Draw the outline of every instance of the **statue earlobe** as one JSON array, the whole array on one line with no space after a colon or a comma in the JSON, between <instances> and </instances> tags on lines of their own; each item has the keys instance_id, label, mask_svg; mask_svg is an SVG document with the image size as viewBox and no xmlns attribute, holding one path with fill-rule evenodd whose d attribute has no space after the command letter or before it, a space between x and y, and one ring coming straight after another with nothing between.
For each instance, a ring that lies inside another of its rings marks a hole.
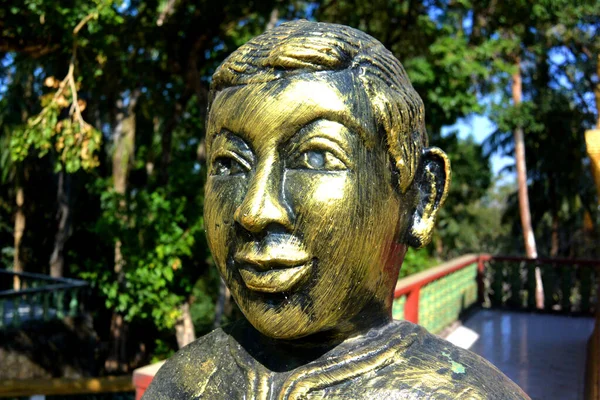
<instances>
[{"instance_id":1,"label":"statue earlobe","mask_svg":"<svg viewBox=\"0 0 600 400\"><path fill-rule=\"evenodd\" d=\"M450 162L446 154L440 148L432 147L424 150L422 154L419 167L416 175L414 184L416 188L416 207L413 213L409 227L406 234L406 243L411 246L416 248L420 248L428 244L431 239L436 217L447 196L451 180Z\"/></svg>"}]
</instances>

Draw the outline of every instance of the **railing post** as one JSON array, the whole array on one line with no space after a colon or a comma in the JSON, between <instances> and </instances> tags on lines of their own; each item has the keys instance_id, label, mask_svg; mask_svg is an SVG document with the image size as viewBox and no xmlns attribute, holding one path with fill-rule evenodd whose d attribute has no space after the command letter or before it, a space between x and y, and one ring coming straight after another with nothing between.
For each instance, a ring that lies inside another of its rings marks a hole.
<instances>
[{"instance_id":1,"label":"railing post","mask_svg":"<svg viewBox=\"0 0 600 400\"><path fill-rule=\"evenodd\" d=\"M480 305L484 303L485 299L485 288L484 273L485 269L484 258L482 254L479 253L477 261L477 280L478 298L478 302Z\"/></svg>"},{"instance_id":2,"label":"railing post","mask_svg":"<svg viewBox=\"0 0 600 400\"><path fill-rule=\"evenodd\" d=\"M64 290L60 290L57 292L53 292L54 296L56 308L56 316L59 320L65 317L64 310Z\"/></svg>"},{"instance_id":3,"label":"railing post","mask_svg":"<svg viewBox=\"0 0 600 400\"><path fill-rule=\"evenodd\" d=\"M17 295L14 300L13 303L13 317L11 322L13 327L18 327L20 324L20 315L19 311L20 305L20 299Z\"/></svg>"},{"instance_id":4,"label":"railing post","mask_svg":"<svg viewBox=\"0 0 600 400\"><path fill-rule=\"evenodd\" d=\"M26 296L26 301L29 305L29 317L30 321L35 319L35 315L36 305L38 302L40 298L40 294L39 293L35 293ZM30 286L31 288L35 288L39 287L39 282L36 280L32 280Z\"/></svg>"},{"instance_id":5,"label":"railing post","mask_svg":"<svg viewBox=\"0 0 600 400\"><path fill-rule=\"evenodd\" d=\"M44 292L43 295L43 306L42 304L43 310L43 318L44 322L49 320L49 316L50 298L52 296L52 292Z\"/></svg>"},{"instance_id":6,"label":"railing post","mask_svg":"<svg viewBox=\"0 0 600 400\"><path fill-rule=\"evenodd\" d=\"M78 301L79 289L76 288L71 290L71 296L69 304L69 313L71 317L75 317L77 315L78 311Z\"/></svg>"},{"instance_id":7,"label":"railing post","mask_svg":"<svg viewBox=\"0 0 600 400\"><path fill-rule=\"evenodd\" d=\"M585 313L590 311L591 302L591 298L595 282L595 273L594 268L584 268L580 267L579 272L579 279L577 279L580 283L581 299L580 306L580 310Z\"/></svg>"},{"instance_id":8,"label":"railing post","mask_svg":"<svg viewBox=\"0 0 600 400\"><path fill-rule=\"evenodd\" d=\"M29 319L32 320L35 318L35 304L37 303L38 299L38 294L33 294L26 297L30 301L26 301L29 305Z\"/></svg>"},{"instance_id":9,"label":"railing post","mask_svg":"<svg viewBox=\"0 0 600 400\"><path fill-rule=\"evenodd\" d=\"M418 324L419 306L420 286L415 288L408 293L406 297L406 301L404 311L404 319L408 321L413 323Z\"/></svg>"}]
</instances>

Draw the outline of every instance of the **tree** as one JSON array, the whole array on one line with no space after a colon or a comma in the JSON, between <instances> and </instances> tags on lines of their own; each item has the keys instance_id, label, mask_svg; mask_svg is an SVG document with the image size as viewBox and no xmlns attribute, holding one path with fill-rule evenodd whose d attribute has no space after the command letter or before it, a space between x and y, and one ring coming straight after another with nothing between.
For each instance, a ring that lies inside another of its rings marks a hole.
<instances>
[{"instance_id":1,"label":"tree","mask_svg":"<svg viewBox=\"0 0 600 400\"><path fill-rule=\"evenodd\" d=\"M566 249L574 247L566 242L563 247L560 243L560 230L561 220L566 222L582 209L590 210L592 196L586 188L590 179L586 175L583 131L590 126L594 112L584 99L593 90L592 79L585 79L584 74L589 77L591 64L589 49L594 47L593 27L598 25L598 5L591 2L572 4L568 2L539 3L530 11L527 4L511 4L510 8L525 7L518 15L528 14L528 20L519 19L517 27L520 37L519 47L522 57L522 65L528 66L521 69L523 98L528 99L518 107L510 107L506 104L495 108L492 113L499 129L488 141L489 146L509 155L516 148L507 142L505 133L520 125L524 133L524 145L528 153L527 173L529 177L533 225L541 226L548 213L551 233L541 248L547 248L550 255L574 255ZM564 227L570 231L565 237L574 237L575 226L571 223Z\"/></svg>"},{"instance_id":2,"label":"tree","mask_svg":"<svg viewBox=\"0 0 600 400\"><path fill-rule=\"evenodd\" d=\"M589 127L596 112L586 101L596 82L598 5L587 2L575 6L566 1L537 3L533 13L526 2L479 2L438 0L426 2L376 0L368 4L352 0L242 2L238 0L220 2L180 0L95 0L91 2L28 0L0 5L0 179L0 244L2 263L16 269L86 278L94 287L97 304L92 311L102 339L111 342L108 369L122 371L132 367L131 360L143 360L152 352L163 355L211 327L220 280L211 265L203 231L203 187L205 179L203 129L210 77L216 66L235 48L278 21L302 17L347 24L360 28L380 39L401 60L425 104L431 144L445 147L454 163L454 183L437 238L437 252L445 257L484 246L487 238L499 241L503 231L489 233L490 220L497 224L502 202L491 195L488 159L476 143L441 136L441 127L473 113L488 113L499 128L486 147L513 155L515 126L523 127L533 224L541 253L555 242L559 255L579 254L568 233L579 228L582 212L595 197L586 192L581 127ZM511 82L515 53L520 55L523 101L518 108L512 104ZM510 213L514 204L510 197L506 213L508 223L517 222ZM418 255L413 264L428 264L431 258ZM523 9L532 15L521 21ZM565 54L563 62L557 62L557 53Z\"/></svg>"},{"instance_id":3,"label":"tree","mask_svg":"<svg viewBox=\"0 0 600 400\"><path fill-rule=\"evenodd\" d=\"M50 1L30 0L16 6L5 7L2 15L12 16L2 25L5 56L15 70L24 70L25 60L37 67L30 101L43 96L28 124L15 123L10 131L21 130L10 139L13 158L18 164L30 160L37 165L52 160L56 167L57 193L67 194L65 182L70 178L73 196L69 202L59 195L61 209L68 205L72 211L56 231L55 242L71 260L66 275L76 274L93 282L113 316L112 339L114 352L106 368L125 371L130 354L124 354L127 325L151 319L158 329L178 332L179 346L184 345L194 337L189 310L194 284L206 269L207 251L202 232L202 191L205 169L198 161L197 149L201 148L203 119L211 70L234 48L264 29L273 7L269 1L255 7L239 1L229 1L224 4L181 2L126 2L104 0L86 4L56 4ZM69 217L73 227L73 236L64 235ZM75 203L77 197L85 197L89 204ZM80 168L90 169L89 175L75 172ZM112 246L112 260L106 256ZM57 80L55 76L66 76L64 81ZM54 205L42 203L49 210ZM26 25L36 28L25 31Z\"/></svg>"}]
</instances>

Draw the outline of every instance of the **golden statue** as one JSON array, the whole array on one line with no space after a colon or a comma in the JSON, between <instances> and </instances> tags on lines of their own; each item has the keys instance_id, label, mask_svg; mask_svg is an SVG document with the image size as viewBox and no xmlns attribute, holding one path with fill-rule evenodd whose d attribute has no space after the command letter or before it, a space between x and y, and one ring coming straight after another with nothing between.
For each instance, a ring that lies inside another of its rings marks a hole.
<instances>
[{"instance_id":1,"label":"golden statue","mask_svg":"<svg viewBox=\"0 0 600 400\"><path fill-rule=\"evenodd\" d=\"M450 180L449 160L441 150L427 147L423 104L398 60L378 41L358 30L339 25L298 21L284 24L249 41L228 57L215 72L211 87L207 125L208 180L206 185L205 220L209 245L217 265L245 319L204 336L178 352L159 370L144 399L431 399L527 399L524 393L490 363L433 335L417 325L391 319L392 294L407 246L420 247L429 242L437 211L445 200Z\"/></svg>"}]
</instances>

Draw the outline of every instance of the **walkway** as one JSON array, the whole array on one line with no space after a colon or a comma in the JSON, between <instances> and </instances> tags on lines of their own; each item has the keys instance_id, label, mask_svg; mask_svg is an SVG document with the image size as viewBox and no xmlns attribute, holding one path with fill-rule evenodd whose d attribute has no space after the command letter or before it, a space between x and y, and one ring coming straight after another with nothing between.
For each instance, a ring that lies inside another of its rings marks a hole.
<instances>
[{"instance_id":1,"label":"walkway","mask_svg":"<svg viewBox=\"0 0 600 400\"><path fill-rule=\"evenodd\" d=\"M448 339L456 344L467 343L461 347L466 347L487 359L514 381L534 400L583 400L587 342L593 330L594 322L593 318L561 316L512 312L496 310L479 310L469 317L459 329L451 334Z\"/></svg>"}]
</instances>

